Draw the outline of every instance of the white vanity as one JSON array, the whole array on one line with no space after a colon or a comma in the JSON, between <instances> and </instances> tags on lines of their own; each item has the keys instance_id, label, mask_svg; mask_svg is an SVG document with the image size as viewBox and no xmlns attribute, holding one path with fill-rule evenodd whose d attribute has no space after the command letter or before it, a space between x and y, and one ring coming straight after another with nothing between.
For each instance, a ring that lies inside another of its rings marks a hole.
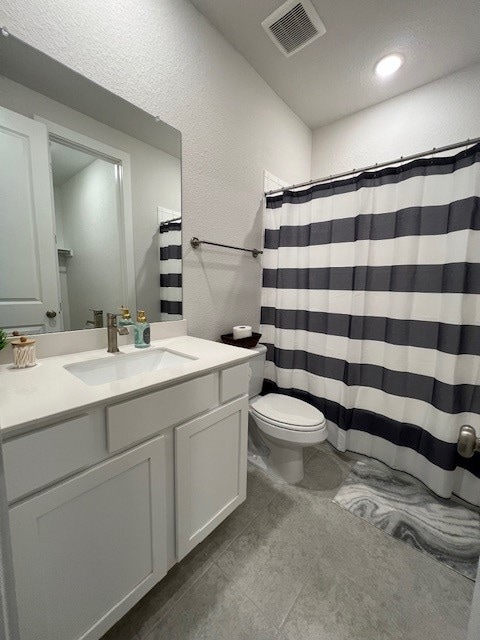
<instances>
[{"instance_id":1,"label":"white vanity","mask_svg":"<svg viewBox=\"0 0 480 640\"><path fill-rule=\"evenodd\" d=\"M176 564L222 522L246 497L246 484L249 351L182 335L154 342L148 351L152 360L162 352L180 355L163 368L141 372L108 382L85 382L76 375L100 364L139 356L132 344L120 348L125 355L110 355L103 349L44 358L31 370L14 371L7 365L0 366L1 420L14 557L14 564L22 640L97 640Z\"/></svg>"}]
</instances>

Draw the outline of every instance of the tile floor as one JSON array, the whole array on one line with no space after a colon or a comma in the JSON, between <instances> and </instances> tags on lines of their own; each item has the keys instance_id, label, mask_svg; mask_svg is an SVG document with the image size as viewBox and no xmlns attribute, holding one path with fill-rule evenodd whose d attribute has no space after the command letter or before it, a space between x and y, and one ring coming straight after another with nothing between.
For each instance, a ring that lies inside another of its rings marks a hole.
<instances>
[{"instance_id":1,"label":"tile floor","mask_svg":"<svg viewBox=\"0 0 480 640\"><path fill-rule=\"evenodd\" d=\"M472 582L431 558L394 539L331 502L354 462L348 456L337 453L326 444L306 451L305 478L299 486L272 483L267 476L253 468L249 469L248 499L222 525L178 565L101 640L465 640L473 588Z\"/></svg>"}]
</instances>

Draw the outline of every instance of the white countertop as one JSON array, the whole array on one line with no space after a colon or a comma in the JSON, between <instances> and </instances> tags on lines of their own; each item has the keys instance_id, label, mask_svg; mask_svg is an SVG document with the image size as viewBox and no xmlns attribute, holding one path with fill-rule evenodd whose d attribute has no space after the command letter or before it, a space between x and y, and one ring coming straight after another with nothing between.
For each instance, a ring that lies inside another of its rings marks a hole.
<instances>
[{"instance_id":1,"label":"white countertop","mask_svg":"<svg viewBox=\"0 0 480 640\"><path fill-rule=\"evenodd\" d=\"M187 380L217 369L248 361L256 353L248 350L189 336L180 336L152 342L152 347L164 347L197 358L171 368L145 373L121 380L90 387L65 369L65 365L101 358L115 358L117 354L109 354L105 349L76 353L41 359L35 367L27 369L15 369L10 365L0 365L0 425L3 438L35 429L96 405L112 403ZM132 344L120 347L121 353L139 352Z\"/></svg>"}]
</instances>

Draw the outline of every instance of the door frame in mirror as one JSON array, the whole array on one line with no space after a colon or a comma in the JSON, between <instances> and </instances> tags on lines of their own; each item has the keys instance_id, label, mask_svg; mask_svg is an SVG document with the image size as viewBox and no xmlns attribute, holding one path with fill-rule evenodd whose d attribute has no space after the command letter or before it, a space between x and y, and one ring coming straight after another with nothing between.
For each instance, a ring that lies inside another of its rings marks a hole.
<instances>
[{"instance_id":1,"label":"door frame in mirror","mask_svg":"<svg viewBox=\"0 0 480 640\"><path fill-rule=\"evenodd\" d=\"M131 163L129 154L95 139L58 124L35 114L33 119L46 125L49 137L61 143L69 144L88 152L92 152L110 162L114 162L119 168L119 204L123 223L120 229L122 264L120 265L124 295L123 305L131 309L136 309L136 294L133 222L131 181ZM105 311L117 312L113 309Z\"/></svg>"}]
</instances>

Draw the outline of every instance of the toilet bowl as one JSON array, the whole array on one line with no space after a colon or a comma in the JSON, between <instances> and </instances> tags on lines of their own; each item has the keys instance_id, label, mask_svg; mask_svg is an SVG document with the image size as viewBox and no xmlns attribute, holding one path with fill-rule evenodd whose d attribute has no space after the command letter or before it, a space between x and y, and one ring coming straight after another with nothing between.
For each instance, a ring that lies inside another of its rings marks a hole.
<instances>
[{"instance_id":1,"label":"toilet bowl","mask_svg":"<svg viewBox=\"0 0 480 640\"><path fill-rule=\"evenodd\" d=\"M266 446L262 452L262 458L267 470L289 484L294 484L300 482L304 476L303 457L303 449L308 446L319 444L327 438L327 430L325 418L321 412L311 405L301 400L289 396L271 393L264 396L258 395L261 389L265 361L266 349L262 344L255 348L258 355L250 361L251 374L250 387L250 429L257 429L256 437L260 436Z\"/></svg>"},{"instance_id":2,"label":"toilet bowl","mask_svg":"<svg viewBox=\"0 0 480 640\"><path fill-rule=\"evenodd\" d=\"M318 444L326 439L327 435L326 423L323 414L314 407L298 399L283 395L271 393L265 396L259 396L250 401L250 415L258 428L269 450L269 454L266 460L266 467L286 482L292 484L300 482L304 477L303 454L303 448Z\"/></svg>"}]
</instances>

